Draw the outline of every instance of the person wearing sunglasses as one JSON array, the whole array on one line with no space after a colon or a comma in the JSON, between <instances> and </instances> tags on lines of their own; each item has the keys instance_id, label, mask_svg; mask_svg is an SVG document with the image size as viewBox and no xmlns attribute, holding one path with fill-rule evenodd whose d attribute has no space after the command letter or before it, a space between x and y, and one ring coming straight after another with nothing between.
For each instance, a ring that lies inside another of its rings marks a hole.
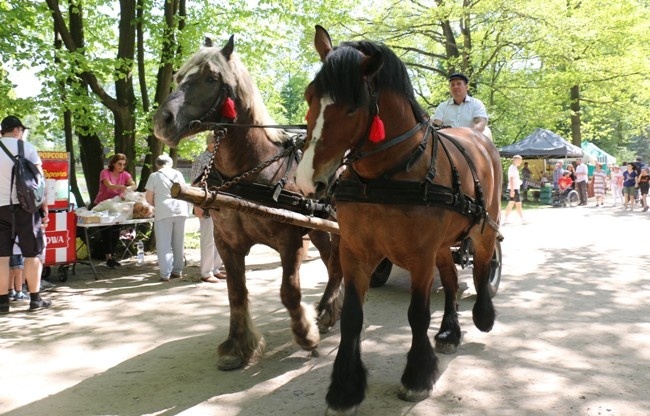
<instances>
[{"instance_id":1,"label":"person wearing sunglasses","mask_svg":"<svg viewBox=\"0 0 650 416\"><path fill-rule=\"evenodd\" d=\"M116 153L109 161L108 167L100 172L100 178L99 191L94 201L94 205L117 196L123 196L128 190L132 191L136 189L136 185L131 175L126 169L127 159L125 155L121 153ZM102 246L106 260L106 267L113 269L122 265L112 257L115 250L115 243L119 236L119 229L116 227L107 227L101 231L103 243Z\"/></svg>"}]
</instances>

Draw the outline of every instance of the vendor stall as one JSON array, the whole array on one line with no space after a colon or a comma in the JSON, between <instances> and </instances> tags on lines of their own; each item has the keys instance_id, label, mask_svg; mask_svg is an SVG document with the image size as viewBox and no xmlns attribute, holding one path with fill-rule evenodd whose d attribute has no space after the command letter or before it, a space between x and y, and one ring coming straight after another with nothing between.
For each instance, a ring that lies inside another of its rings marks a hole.
<instances>
[{"instance_id":1,"label":"vendor stall","mask_svg":"<svg viewBox=\"0 0 650 416\"><path fill-rule=\"evenodd\" d=\"M80 221L77 225L83 233L82 238L82 242L83 246L78 249L82 249L84 245L88 249L89 255L87 261L87 263L91 268L96 281L98 278L98 273L92 255L90 255L90 243L92 236L107 228L117 226L133 229L133 238L124 239L122 242L125 252L131 253L132 246L136 240L136 236L138 235L138 228L145 224L153 223L154 218L136 219L122 219L118 220L112 219L110 222L102 221L100 216L97 223L94 219L89 222L87 220L94 217L87 216L78 218Z\"/></svg>"},{"instance_id":2,"label":"vendor stall","mask_svg":"<svg viewBox=\"0 0 650 416\"><path fill-rule=\"evenodd\" d=\"M92 242L94 237L99 235L101 231L113 227L120 227L118 246L121 246L123 255L119 260L124 260L131 257L135 254L132 249L133 244L137 241L139 235L143 235L144 225L154 223L154 208L146 202L143 193L129 191L121 197L117 196L111 199L103 201L90 210L83 208L76 209L77 225L82 240L80 250L85 249L89 252L88 259L84 263L91 266L95 279L99 278L93 257Z\"/></svg>"},{"instance_id":3,"label":"vendor stall","mask_svg":"<svg viewBox=\"0 0 650 416\"><path fill-rule=\"evenodd\" d=\"M39 152L45 177L48 211L48 222L45 232L46 245L43 268L43 277L49 277L54 266L58 266L58 274L59 280L64 281L68 280L70 266L76 264L76 222L74 213L71 209L69 201L69 166L70 154L66 152Z\"/></svg>"}]
</instances>

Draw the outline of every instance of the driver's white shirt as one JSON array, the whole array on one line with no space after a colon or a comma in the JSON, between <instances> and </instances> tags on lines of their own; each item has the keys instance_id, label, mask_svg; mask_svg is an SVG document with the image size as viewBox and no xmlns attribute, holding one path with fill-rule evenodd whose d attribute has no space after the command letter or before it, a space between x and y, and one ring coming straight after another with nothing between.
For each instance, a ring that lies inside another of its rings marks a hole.
<instances>
[{"instance_id":1,"label":"driver's white shirt","mask_svg":"<svg viewBox=\"0 0 650 416\"><path fill-rule=\"evenodd\" d=\"M474 118L480 117L488 119L487 111L483 103L477 99L466 95L465 100L459 104L455 104L453 97L441 103L437 108L432 120L441 120L443 126L460 127L474 127Z\"/></svg>"}]
</instances>

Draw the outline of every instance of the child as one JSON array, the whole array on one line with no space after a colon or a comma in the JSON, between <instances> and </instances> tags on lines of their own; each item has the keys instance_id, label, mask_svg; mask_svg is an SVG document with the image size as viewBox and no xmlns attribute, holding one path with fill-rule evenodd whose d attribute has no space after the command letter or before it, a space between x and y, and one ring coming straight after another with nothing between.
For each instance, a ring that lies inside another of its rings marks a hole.
<instances>
[{"instance_id":1,"label":"child","mask_svg":"<svg viewBox=\"0 0 650 416\"><path fill-rule=\"evenodd\" d=\"M13 254L10 258L10 269L9 286L13 291L12 300L17 301L28 300L31 298L23 292L24 278L23 272L24 262L21 251L17 244L14 244Z\"/></svg>"}]
</instances>

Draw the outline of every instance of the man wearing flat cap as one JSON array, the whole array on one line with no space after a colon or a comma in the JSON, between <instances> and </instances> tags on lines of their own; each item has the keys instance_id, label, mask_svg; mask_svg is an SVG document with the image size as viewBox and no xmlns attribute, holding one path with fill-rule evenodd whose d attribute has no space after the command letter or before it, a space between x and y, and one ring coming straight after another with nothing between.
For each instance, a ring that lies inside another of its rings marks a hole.
<instances>
[{"instance_id":1,"label":"man wearing flat cap","mask_svg":"<svg viewBox=\"0 0 650 416\"><path fill-rule=\"evenodd\" d=\"M438 106L434 115L433 120L436 125L456 127L467 127L474 128L492 138L487 127L488 117L486 109L483 103L479 100L468 95L468 77L461 73L454 73L449 76L449 88L452 98L443 102Z\"/></svg>"},{"instance_id":2,"label":"man wearing flat cap","mask_svg":"<svg viewBox=\"0 0 650 416\"><path fill-rule=\"evenodd\" d=\"M35 147L30 143L23 141L24 130L29 129L15 116L7 116L0 122L1 142L3 147L0 147L0 314L7 314L10 308L8 291L9 287L10 257L13 253L14 242L19 245L24 259L24 274L30 294L30 311L51 307L51 301L42 299L40 295L40 283L42 268L42 263L40 258L45 250L42 225L47 221L47 207L44 203L40 212L30 213L22 208L18 203L15 184L12 185L12 171L14 164L13 156L19 153L18 146L21 141L24 149L24 157L34 163L42 173L42 163ZM14 239L13 231L17 238ZM41 219L42 213L45 219Z\"/></svg>"}]
</instances>

